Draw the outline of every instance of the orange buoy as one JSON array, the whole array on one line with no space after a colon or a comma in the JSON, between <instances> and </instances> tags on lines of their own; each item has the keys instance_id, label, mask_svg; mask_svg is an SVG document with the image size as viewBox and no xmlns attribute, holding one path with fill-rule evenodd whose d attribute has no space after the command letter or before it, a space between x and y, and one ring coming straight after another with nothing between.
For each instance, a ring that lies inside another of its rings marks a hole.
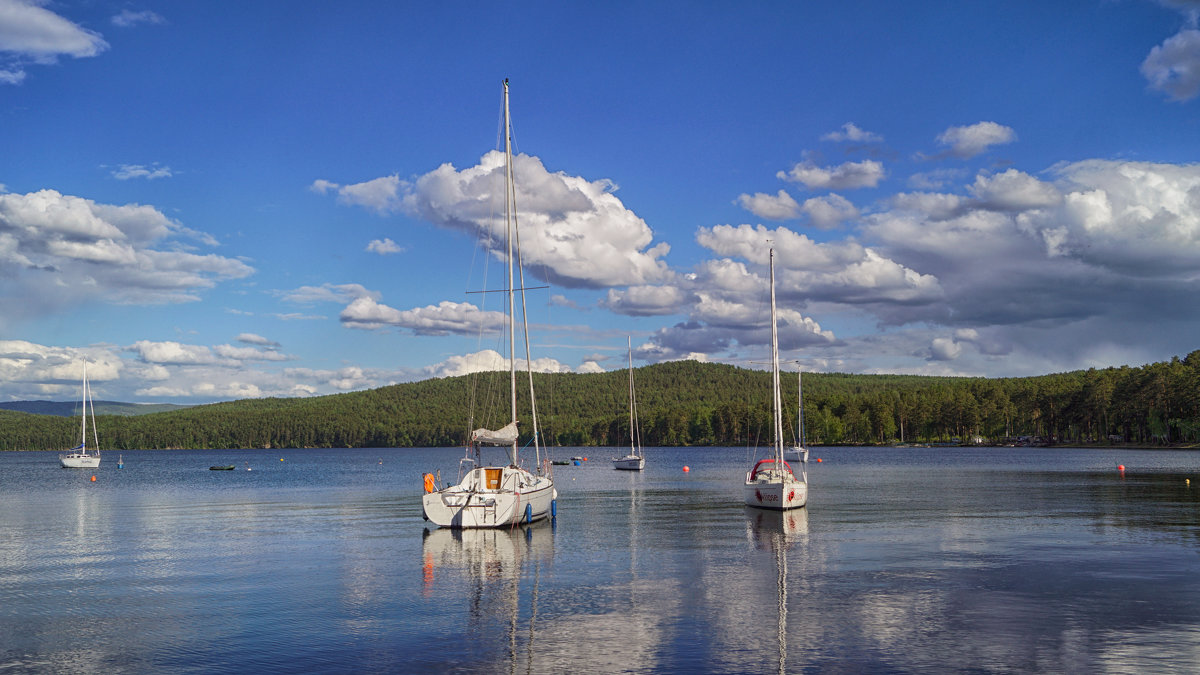
<instances>
[{"instance_id":1,"label":"orange buoy","mask_svg":"<svg viewBox=\"0 0 1200 675\"><path fill-rule=\"evenodd\" d=\"M424 473L424 487L426 492L431 493L435 491L435 480L433 474L429 473Z\"/></svg>"},{"instance_id":2,"label":"orange buoy","mask_svg":"<svg viewBox=\"0 0 1200 675\"><path fill-rule=\"evenodd\" d=\"M1123 472L1125 471L1125 469L1124 465L1120 465L1119 463L1118 467L1117 465L1118 471Z\"/></svg>"},{"instance_id":3,"label":"orange buoy","mask_svg":"<svg viewBox=\"0 0 1200 675\"><path fill-rule=\"evenodd\" d=\"M820 462L821 464L822 460L821 458L817 458L816 460L819 464Z\"/></svg>"},{"instance_id":4,"label":"orange buoy","mask_svg":"<svg viewBox=\"0 0 1200 675\"><path fill-rule=\"evenodd\" d=\"M684 465L682 470L684 471L682 472L689 472L690 470L689 466L685 465Z\"/></svg>"},{"instance_id":5,"label":"orange buoy","mask_svg":"<svg viewBox=\"0 0 1200 675\"><path fill-rule=\"evenodd\" d=\"M94 475L92 475L90 479L93 482L97 481L96 480L96 476Z\"/></svg>"}]
</instances>

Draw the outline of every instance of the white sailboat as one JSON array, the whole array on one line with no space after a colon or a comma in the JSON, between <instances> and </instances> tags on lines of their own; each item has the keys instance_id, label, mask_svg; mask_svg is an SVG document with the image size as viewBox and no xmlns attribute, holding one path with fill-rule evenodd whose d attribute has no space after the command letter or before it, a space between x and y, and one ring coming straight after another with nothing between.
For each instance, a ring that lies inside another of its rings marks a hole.
<instances>
[{"instance_id":1,"label":"white sailboat","mask_svg":"<svg viewBox=\"0 0 1200 675\"><path fill-rule=\"evenodd\" d=\"M629 343L629 378L628 383L630 422L630 453L623 457L613 459L614 469L639 471L644 469L645 461L641 448L640 435L640 428L637 421L636 406L636 396L632 365L632 358L631 339L626 338Z\"/></svg>"},{"instance_id":2,"label":"white sailboat","mask_svg":"<svg viewBox=\"0 0 1200 675\"><path fill-rule=\"evenodd\" d=\"M505 527L555 516L557 493L550 473L549 462L542 463L528 336L528 324L524 309L524 284L514 285L514 271L521 269L517 224L512 149L512 131L509 113L508 79L504 83L505 206L507 254L506 316L508 327L510 394L510 422L499 430L477 429L472 432L467 454L460 462L458 483L439 488L431 474L426 474L422 504L424 517L438 526L459 529ZM516 371L515 298L517 289L521 292L526 363L529 367L529 393L536 473L519 466L518 459L517 378ZM507 446L509 463L501 466L482 466L481 445Z\"/></svg>"},{"instance_id":3,"label":"white sailboat","mask_svg":"<svg viewBox=\"0 0 1200 675\"><path fill-rule=\"evenodd\" d=\"M782 424L777 323L773 258L773 248L770 255L771 337L774 430L772 457L758 461L746 475L744 485L744 499L748 506L780 510L802 507L806 505L808 488L806 473L802 479L795 476L791 467L783 457Z\"/></svg>"},{"instance_id":4,"label":"white sailboat","mask_svg":"<svg viewBox=\"0 0 1200 675\"><path fill-rule=\"evenodd\" d=\"M60 455L60 463L63 468L98 468L100 461L99 445L94 416L90 387L85 364L83 373L82 390L81 439L79 445ZM91 417L94 447L94 452L89 452L87 445L88 416Z\"/></svg>"},{"instance_id":5,"label":"white sailboat","mask_svg":"<svg viewBox=\"0 0 1200 675\"><path fill-rule=\"evenodd\" d=\"M804 421L803 398L802 389L801 372L798 368L798 428L797 445L787 449L783 452L785 461L803 462L807 462L809 458L809 450L806 445L805 440Z\"/></svg>"}]
</instances>

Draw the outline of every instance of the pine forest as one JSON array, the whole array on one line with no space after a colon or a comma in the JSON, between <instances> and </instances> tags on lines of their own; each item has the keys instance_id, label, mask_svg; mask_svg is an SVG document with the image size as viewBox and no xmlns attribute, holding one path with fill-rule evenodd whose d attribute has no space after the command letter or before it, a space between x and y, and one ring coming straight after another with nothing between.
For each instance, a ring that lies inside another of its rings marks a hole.
<instances>
[{"instance_id":1,"label":"pine forest","mask_svg":"<svg viewBox=\"0 0 1200 675\"><path fill-rule=\"evenodd\" d=\"M1200 350L1183 357L1139 367L1107 368L1023 378L985 378L805 373L803 379L805 434L808 445L947 443L1185 446L1200 443ZM373 390L309 398L248 399L138 415L99 415L97 421L102 450L342 447L438 447L462 445L473 427L498 428L507 422L508 373L483 373L388 386ZM737 446L770 442L770 373L723 364L675 361L635 369L641 437L645 446ZM540 431L546 446L602 446L628 443L627 372L620 370L593 374L534 374ZM77 444L78 418L0 410L0 450L60 450ZM785 427L797 433L797 380L795 370L782 373ZM533 432L529 420L520 416L523 439ZM529 410L527 393L519 395L518 410Z\"/></svg>"}]
</instances>

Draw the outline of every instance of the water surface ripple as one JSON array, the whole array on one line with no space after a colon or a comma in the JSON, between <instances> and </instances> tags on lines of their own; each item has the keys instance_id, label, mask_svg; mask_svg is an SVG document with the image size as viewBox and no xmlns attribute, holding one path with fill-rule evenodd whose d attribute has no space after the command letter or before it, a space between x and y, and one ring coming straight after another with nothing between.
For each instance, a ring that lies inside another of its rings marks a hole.
<instances>
[{"instance_id":1,"label":"water surface ripple","mask_svg":"<svg viewBox=\"0 0 1200 675\"><path fill-rule=\"evenodd\" d=\"M1143 673L1188 671L1200 660L1200 452L1151 450L817 448L812 453L809 508L782 514L741 507L741 478L754 454L744 448L648 448L645 472L614 472L606 449L554 448L555 459L591 454L580 466L556 466L559 519L516 530L455 532L430 528L419 513L423 471L453 475L461 449L126 451L122 470L110 452L99 470L60 470L55 453L0 453L0 673L373 673L1022 672ZM213 464L235 464L236 471L208 471Z\"/></svg>"}]
</instances>

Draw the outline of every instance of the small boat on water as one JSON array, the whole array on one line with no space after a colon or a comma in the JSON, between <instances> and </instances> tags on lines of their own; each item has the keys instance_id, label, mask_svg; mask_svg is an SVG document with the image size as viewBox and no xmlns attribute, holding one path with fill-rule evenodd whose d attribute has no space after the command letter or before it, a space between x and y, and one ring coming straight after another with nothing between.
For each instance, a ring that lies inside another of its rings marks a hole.
<instances>
[{"instance_id":1,"label":"small boat on water","mask_svg":"<svg viewBox=\"0 0 1200 675\"><path fill-rule=\"evenodd\" d=\"M235 465L214 465L209 467L209 470L216 471L231 471L235 469Z\"/></svg>"},{"instance_id":2,"label":"small boat on water","mask_svg":"<svg viewBox=\"0 0 1200 675\"><path fill-rule=\"evenodd\" d=\"M118 469L123 469L124 465L123 460L123 455L119 455L117 466Z\"/></svg>"},{"instance_id":3,"label":"small boat on water","mask_svg":"<svg viewBox=\"0 0 1200 675\"><path fill-rule=\"evenodd\" d=\"M746 474L744 484L744 499L747 506L778 510L786 510L806 506L808 487L806 474L801 478L797 477L783 455L781 399L780 388L777 319L774 282L774 252L772 248L770 257L771 338L774 430L771 457L759 460Z\"/></svg>"},{"instance_id":4,"label":"small boat on water","mask_svg":"<svg viewBox=\"0 0 1200 675\"><path fill-rule=\"evenodd\" d=\"M635 389L633 376L631 339L627 337L629 359L628 364L628 387L629 399L631 448L630 453L623 457L613 459L614 469L639 471L644 469L645 460L641 450L640 435L640 429L637 422Z\"/></svg>"},{"instance_id":5,"label":"small boat on water","mask_svg":"<svg viewBox=\"0 0 1200 675\"><path fill-rule=\"evenodd\" d=\"M62 468L97 468L100 463L100 458L98 438L94 416L94 407L85 363L83 373L82 390L81 443L59 457ZM89 454L86 441L89 415L91 419L95 452Z\"/></svg>"},{"instance_id":6,"label":"small boat on water","mask_svg":"<svg viewBox=\"0 0 1200 675\"><path fill-rule=\"evenodd\" d=\"M785 461L794 462L808 462L809 456L809 450L806 445L805 437L801 372L798 368L798 428L797 445L791 448L785 449L784 456Z\"/></svg>"}]
</instances>

